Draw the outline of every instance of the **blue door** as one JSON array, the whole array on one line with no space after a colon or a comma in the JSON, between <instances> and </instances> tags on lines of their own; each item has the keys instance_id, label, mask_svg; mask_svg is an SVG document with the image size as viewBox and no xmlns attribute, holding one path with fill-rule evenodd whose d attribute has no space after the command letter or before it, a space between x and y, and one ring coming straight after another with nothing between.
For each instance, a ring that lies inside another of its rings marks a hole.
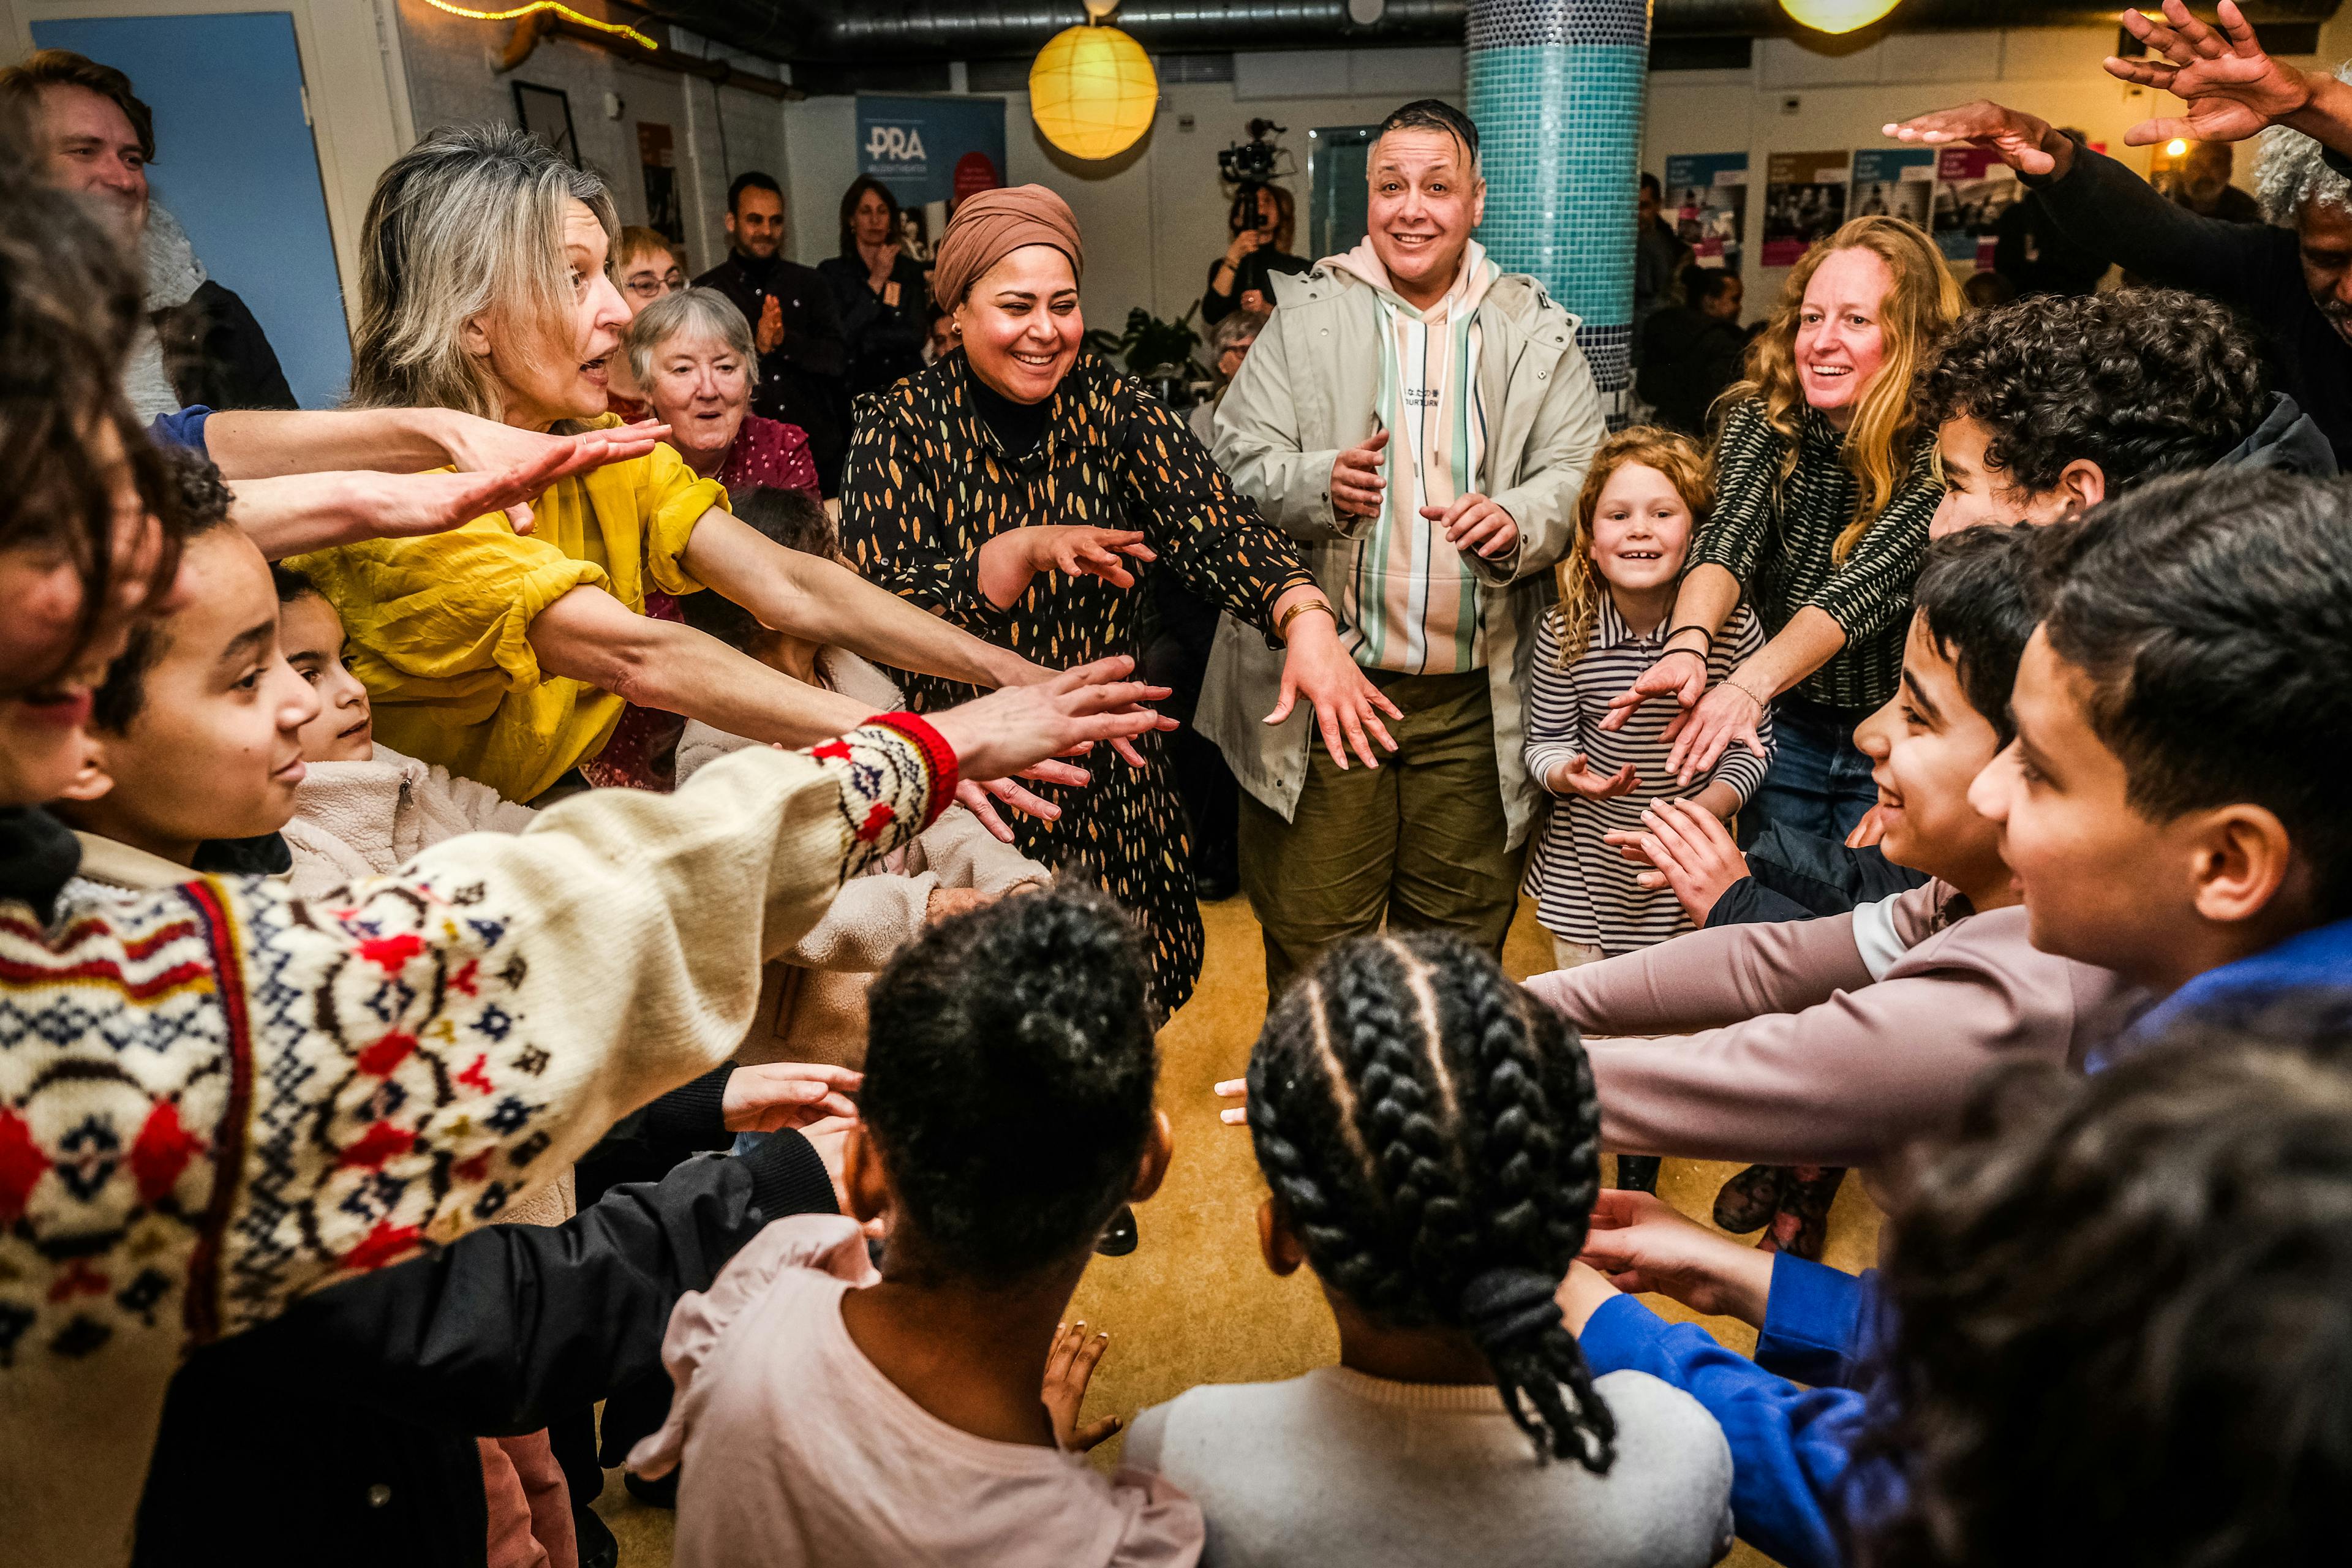
<instances>
[{"instance_id":1,"label":"blue door","mask_svg":"<svg viewBox=\"0 0 2352 1568\"><path fill-rule=\"evenodd\" d=\"M149 173L152 196L180 220L211 277L239 295L262 325L300 405L322 408L338 403L350 379L350 344L317 156L304 107L301 69L291 16L281 11L191 16L37 21L32 29L37 47L68 48L125 71L153 112L157 159Z\"/></svg>"}]
</instances>

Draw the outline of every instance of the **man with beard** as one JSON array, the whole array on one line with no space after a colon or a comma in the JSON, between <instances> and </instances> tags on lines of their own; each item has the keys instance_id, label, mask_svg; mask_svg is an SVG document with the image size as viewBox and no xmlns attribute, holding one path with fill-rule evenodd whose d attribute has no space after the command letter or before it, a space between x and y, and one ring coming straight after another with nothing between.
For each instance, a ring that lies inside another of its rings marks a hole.
<instances>
[{"instance_id":1,"label":"man with beard","mask_svg":"<svg viewBox=\"0 0 2352 1568\"><path fill-rule=\"evenodd\" d=\"M729 259L695 279L696 286L713 288L729 296L751 324L760 360L751 405L754 414L800 427L807 436L824 496L837 493L848 428L845 384L846 352L832 289L822 275L781 255L786 222L781 187L772 175L753 170L738 176L730 186L725 226L731 246Z\"/></svg>"},{"instance_id":2,"label":"man with beard","mask_svg":"<svg viewBox=\"0 0 2352 1568\"><path fill-rule=\"evenodd\" d=\"M2038 195L2044 212L2070 240L2156 284L2206 294L2241 311L2265 340L2275 389L2293 398L2325 433L2341 466L2352 461L2352 182L2330 167L2318 142L2294 131L2274 131L2263 143L2256 181L2267 225L2237 224L2199 215L2168 200L2122 165L2032 115L1983 100L1886 127L1898 139L1933 145L1963 142L1991 149Z\"/></svg>"}]
</instances>

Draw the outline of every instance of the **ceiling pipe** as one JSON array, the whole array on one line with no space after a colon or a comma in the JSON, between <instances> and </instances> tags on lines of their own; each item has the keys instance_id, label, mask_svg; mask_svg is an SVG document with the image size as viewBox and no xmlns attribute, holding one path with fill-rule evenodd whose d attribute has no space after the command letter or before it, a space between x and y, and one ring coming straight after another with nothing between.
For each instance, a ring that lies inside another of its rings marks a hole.
<instances>
[{"instance_id":1,"label":"ceiling pipe","mask_svg":"<svg viewBox=\"0 0 2352 1568\"><path fill-rule=\"evenodd\" d=\"M1027 58L1054 34L1087 19L1080 0L631 0L632 5L732 46L779 59L812 63L869 63ZM1464 37L1466 0L1124 0L1113 21L1156 54L1214 53L1231 50L1458 43ZM1890 22L1904 30L2050 26L2113 26L2116 6L2073 0L1903 0ZM1787 36L1802 32L1774 0L1656 0L1653 34L1665 37ZM2342 0L2255 0L2243 6L2252 23L2325 20L2336 13Z\"/></svg>"}]
</instances>

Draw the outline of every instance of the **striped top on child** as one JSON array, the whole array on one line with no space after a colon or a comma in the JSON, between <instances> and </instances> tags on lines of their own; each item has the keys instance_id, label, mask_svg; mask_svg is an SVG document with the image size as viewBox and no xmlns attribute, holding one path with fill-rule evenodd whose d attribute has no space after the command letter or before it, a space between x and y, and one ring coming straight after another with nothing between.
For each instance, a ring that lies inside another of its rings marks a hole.
<instances>
[{"instance_id":1,"label":"striped top on child","mask_svg":"<svg viewBox=\"0 0 2352 1568\"><path fill-rule=\"evenodd\" d=\"M1539 923L1557 937L1601 947L1612 956L1647 946L1692 928L1670 889L1643 890L1634 881L1642 868L1625 860L1602 839L1605 832L1639 829L1642 811L1655 798L1695 795L1717 778L1732 785L1743 805L1761 782L1767 763L1740 745L1729 747L1709 774L1695 777L1687 790L1677 788L1664 767L1672 744L1660 736L1678 710L1672 698L1654 698L1635 710L1623 728L1611 732L1598 728L1611 703L1660 657L1672 613L1646 636L1635 636L1603 592L1590 645L1574 665L1563 669L1558 611L1542 622L1529 675L1524 755L1528 773L1540 785L1557 765L1582 752L1595 775L1605 778L1630 763L1639 777L1633 790L1607 801L1556 795L1528 863L1524 891L1537 899ZM1765 643L1761 626L1744 601L1725 625L1708 656L1709 687L1718 684ZM1759 739L1771 745L1769 711L1759 722Z\"/></svg>"},{"instance_id":2,"label":"striped top on child","mask_svg":"<svg viewBox=\"0 0 2352 1568\"><path fill-rule=\"evenodd\" d=\"M1502 270L1475 240L1467 245L1454 285L1426 310L1417 310L1396 295L1369 239L1324 263L1372 287L1381 314L1381 382L1375 403L1379 426L1391 437L1382 454L1385 496L1342 595L1343 640L1359 665L1411 675L1459 674L1487 663L1479 605L1481 584L1468 558L1421 509L1449 505L1463 494L1483 490L1487 419L1478 392L1478 368L1483 344L1477 309Z\"/></svg>"}]
</instances>

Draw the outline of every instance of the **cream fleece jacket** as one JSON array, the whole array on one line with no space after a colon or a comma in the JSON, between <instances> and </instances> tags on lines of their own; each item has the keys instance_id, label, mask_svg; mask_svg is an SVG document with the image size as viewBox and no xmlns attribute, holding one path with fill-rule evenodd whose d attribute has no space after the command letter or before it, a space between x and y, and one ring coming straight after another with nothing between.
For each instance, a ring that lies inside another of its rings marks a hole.
<instances>
[{"instance_id":1,"label":"cream fleece jacket","mask_svg":"<svg viewBox=\"0 0 2352 1568\"><path fill-rule=\"evenodd\" d=\"M289 883L297 897L315 897L354 878L392 873L427 847L472 832L521 833L539 815L529 807L508 801L488 786L377 744L368 761L311 763L296 796L296 816L282 831L294 860Z\"/></svg>"}]
</instances>

